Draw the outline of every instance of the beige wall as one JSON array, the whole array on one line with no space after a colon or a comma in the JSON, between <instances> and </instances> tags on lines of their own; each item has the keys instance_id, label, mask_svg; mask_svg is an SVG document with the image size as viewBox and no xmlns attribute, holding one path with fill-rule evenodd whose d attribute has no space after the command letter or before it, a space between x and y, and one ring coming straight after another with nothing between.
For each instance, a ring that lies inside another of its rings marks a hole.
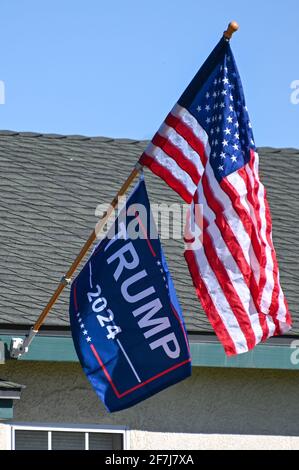
<instances>
[{"instance_id":1,"label":"beige wall","mask_svg":"<svg viewBox=\"0 0 299 470\"><path fill-rule=\"evenodd\" d=\"M11 361L1 366L1 377L28 386L23 392L20 401L15 402L14 413L14 421L48 423L107 424L127 426L131 431L131 446L141 446L150 447L150 441L155 442L154 447L162 438L168 448L171 440L177 443L180 438L172 433L213 435L218 434L230 435L275 436L299 436L299 372L226 369L214 369L194 368L192 377L123 412L111 414L107 413L86 379L78 363L44 363ZM207 442L205 437L188 436L187 440L199 447ZM210 437L211 444L230 442L230 437ZM291 440L287 440L285 445L290 445ZM150 433L164 433L159 435ZM148 434L140 432L145 430ZM261 443L267 441L257 440Z\"/></svg>"},{"instance_id":2,"label":"beige wall","mask_svg":"<svg viewBox=\"0 0 299 470\"><path fill-rule=\"evenodd\" d=\"M0 450L6 450L10 449L10 431L9 426L6 425L2 423L0 423Z\"/></svg>"},{"instance_id":3,"label":"beige wall","mask_svg":"<svg viewBox=\"0 0 299 470\"><path fill-rule=\"evenodd\" d=\"M159 433L136 431L130 431L130 443L132 449L145 450L161 450L165 449L170 450L253 450L299 450L299 437L263 436L232 435L216 434L194 434L172 433Z\"/></svg>"}]
</instances>

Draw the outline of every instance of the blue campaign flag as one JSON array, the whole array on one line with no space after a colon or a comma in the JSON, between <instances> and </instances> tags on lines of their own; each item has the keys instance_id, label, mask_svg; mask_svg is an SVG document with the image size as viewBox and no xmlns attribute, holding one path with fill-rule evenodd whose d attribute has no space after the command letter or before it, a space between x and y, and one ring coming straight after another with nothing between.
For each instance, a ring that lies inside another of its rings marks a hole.
<instances>
[{"instance_id":1,"label":"blue campaign flag","mask_svg":"<svg viewBox=\"0 0 299 470\"><path fill-rule=\"evenodd\" d=\"M180 381L191 375L191 360L188 340L182 314L153 219L144 181L142 177L106 236L98 245L81 272L74 281L71 288L70 319L73 341L81 364L89 380L108 411L112 412L127 408Z\"/></svg>"}]
</instances>

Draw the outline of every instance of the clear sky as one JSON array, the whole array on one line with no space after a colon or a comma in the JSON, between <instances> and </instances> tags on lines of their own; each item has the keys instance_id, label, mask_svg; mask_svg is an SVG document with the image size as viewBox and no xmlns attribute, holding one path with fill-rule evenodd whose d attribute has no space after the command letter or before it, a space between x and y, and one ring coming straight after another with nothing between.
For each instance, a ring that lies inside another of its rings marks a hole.
<instances>
[{"instance_id":1,"label":"clear sky","mask_svg":"<svg viewBox=\"0 0 299 470\"><path fill-rule=\"evenodd\" d=\"M1 0L0 17L0 79L5 86L5 104L0 104L0 128L9 130L109 136L141 139L151 138L163 120L221 36L229 21L235 19L240 23L240 31L233 37L232 46L243 82L257 146L299 147L299 106L291 103L291 83L299 78L299 0L212 0L35 0Z\"/></svg>"}]
</instances>

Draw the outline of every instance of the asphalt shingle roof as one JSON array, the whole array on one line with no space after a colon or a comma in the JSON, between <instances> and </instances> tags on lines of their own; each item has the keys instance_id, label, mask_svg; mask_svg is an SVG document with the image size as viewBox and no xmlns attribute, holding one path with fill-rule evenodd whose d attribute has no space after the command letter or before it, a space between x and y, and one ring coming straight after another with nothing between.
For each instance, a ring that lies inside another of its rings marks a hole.
<instances>
[{"instance_id":1,"label":"asphalt shingle roof","mask_svg":"<svg viewBox=\"0 0 299 470\"><path fill-rule=\"evenodd\" d=\"M81 248L96 223L95 209L97 205L104 202L109 203L133 167L146 145L145 141L96 137L49 135L3 131L0 134L0 260L0 325L32 325L37 318L59 281ZM281 282L287 297L294 322L293 334L299 334L299 298L298 283L299 243L298 239L299 205L298 196L299 150L262 148L259 150L261 161L261 174L267 190L273 218L273 235L280 266ZM212 331L196 297L183 255L183 240L162 240L189 331L200 332ZM152 203L165 202L180 203L179 197L158 178L146 171L147 188ZM66 289L47 319L46 324L59 327L68 325L68 304L69 290Z\"/></svg>"}]
</instances>

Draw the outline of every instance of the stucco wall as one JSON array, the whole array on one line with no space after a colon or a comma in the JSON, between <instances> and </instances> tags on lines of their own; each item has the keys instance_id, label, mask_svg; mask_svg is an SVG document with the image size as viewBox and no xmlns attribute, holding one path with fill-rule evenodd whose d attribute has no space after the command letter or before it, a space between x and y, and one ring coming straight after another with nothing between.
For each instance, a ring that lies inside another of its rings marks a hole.
<instances>
[{"instance_id":1,"label":"stucco wall","mask_svg":"<svg viewBox=\"0 0 299 470\"><path fill-rule=\"evenodd\" d=\"M132 432L132 442L136 441L137 445L142 445L138 431L165 433L220 434L286 436L299 436L299 372L226 369L214 369L194 368L191 378L162 392L140 404L125 411L113 414L107 413L86 379L78 363L45 363L10 361L1 367L1 378L23 384L27 387L22 393L21 400L16 402L14 408L14 421L90 424L109 424L126 426L137 432L136 438ZM144 435L143 440L149 438Z\"/></svg>"},{"instance_id":2,"label":"stucco wall","mask_svg":"<svg viewBox=\"0 0 299 470\"><path fill-rule=\"evenodd\" d=\"M3 424L5 423L0 423L0 450L8 450L10 447L10 430L7 425Z\"/></svg>"},{"instance_id":3,"label":"stucco wall","mask_svg":"<svg viewBox=\"0 0 299 470\"><path fill-rule=\"evenodd\" d=\"M145 450L161 450L165 449L170 450L238 450L240 449L245 450L299 450L299 437L265 436L260 436L213 434L195 434L173 433L158 433L138 431L130 431L130 443L132 449Z\"/></svg>"}]
</instances>

